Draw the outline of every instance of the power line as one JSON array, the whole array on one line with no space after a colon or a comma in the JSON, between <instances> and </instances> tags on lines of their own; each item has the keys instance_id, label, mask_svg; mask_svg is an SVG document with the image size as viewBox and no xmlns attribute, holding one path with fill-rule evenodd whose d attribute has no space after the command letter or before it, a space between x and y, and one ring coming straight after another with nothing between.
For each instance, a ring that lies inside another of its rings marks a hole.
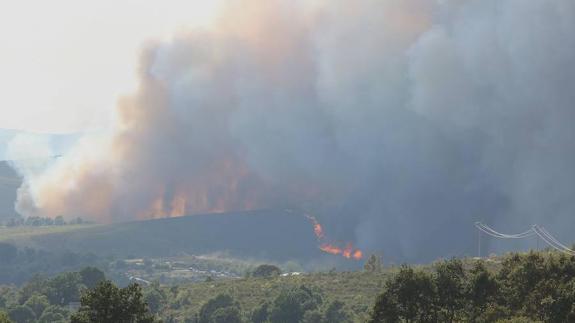
<instances>
[{"instance_id":1,"label":"power line","mask_svg":"<svg viewBox=\"0 0 575 323\"><path fill-rule=\"evenodd\" d=\"M478 229L487 234L494 237L506 239L520 239L525 238L531 236L535 234L532 229L527 230L527 231L516 234L505 234L498 232L490 227L480 222L476 222L475 225Z\"/></svg>"},{"instance_id":2,"label":"power line","mask_svg":"<svg viewBox=\"0 0 575 323\"><path fill-rule=\"evenodd\" d=\"M567 253L565 254L575 255L575 251L569 248L563 244L552 235L544 228L537 225L532 226L534 232L544 241L549 245L555 249L562 252Z\"/></svg>"},{"instance_id":3,"label":"power line","mask_svg":"<svg viewBox=\"0 0 575 323\"><path fill-rule=\"evenodd\" d=\"M571 255L575 255L575 250L572 250L562 243L552 235L543 227L537 225L533 225L529 230L516 234L507 234L501 233L484 224L480 222L475 222L475 227L479 230L480 234L482 232L492 237L503 239L521 239L533 236L535 235L542 240L548 245L558 251ZM480 245L481 241L479 236L478 243L478 250L481 250Z\"/></svg>"}]
</instances>

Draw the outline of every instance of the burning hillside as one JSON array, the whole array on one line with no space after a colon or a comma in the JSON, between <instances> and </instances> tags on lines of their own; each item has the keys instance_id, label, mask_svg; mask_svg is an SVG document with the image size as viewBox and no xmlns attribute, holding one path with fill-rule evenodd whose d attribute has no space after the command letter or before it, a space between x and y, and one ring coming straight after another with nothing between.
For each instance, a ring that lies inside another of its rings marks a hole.
<instances>
[{"instance_id":1,"label":"burning hillside","mask_svg":"<svg viewBox=\"0 0 575 323\"><path fill-rule=\"evenodd\" d=\"M318 241L319 245L319 249L327 253L334 255L340 255L348 259L361 260L363 257L363 252L359 249L355 248L351 242L346 243L344 248L339 247L332 243L326 241L327 239L322 226L316 218L310 214L304 213L304 215L312 224L314 233Z\"/></svg>"},{"instance_id":2,"label":"burning hillside","mask_svg":"<svg viewBox=\"0 0 575 323\"><path fill-rule=\"evenodd\" d=\"M352 229L357 246L363 248L386 248L400 258L423 260L446 254L469 254L473 244L470 224L480 215L488 214L485 221L506 223L544 223L566 236L575 223L575 170L575 142L573 133L575 80L575 2L571 0L541 1L484 0L440 1L419 0L343 1L227 0L218 18L205 28L181 30L170 38L150 43L141 53L137 89L119 99L110 128L84 136L76 146L42 172L28 173L18 193L17 211L24 215L83 217L105 223L224 211L309 206L322 213L322 222ZM312 222L321 250L348 258L361 258L361 251L354 245L330 241L318 222ZM436 239L449 233L450 239Z\"/></svg>"}]
</instances>

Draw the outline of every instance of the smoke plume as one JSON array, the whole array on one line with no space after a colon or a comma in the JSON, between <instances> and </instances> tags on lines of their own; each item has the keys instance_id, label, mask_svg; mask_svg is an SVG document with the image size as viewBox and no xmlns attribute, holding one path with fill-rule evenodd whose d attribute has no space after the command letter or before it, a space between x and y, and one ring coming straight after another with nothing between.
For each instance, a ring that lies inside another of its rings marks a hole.
<instances>
[{"instance_id":1,"label":"smoke plume","mask_svg":"<svg viewBox=\"0 0 575 323\"><path fill-rule=\"evenodd\" d=\"M105 222L172 216L217 211L310 206L336 232L354 231L356 244L363 249L382 252L394 259L420 260L474 252L473 222L478 219L507 231L520 231L533 223L541 223L567 242L574 239L569 230L575 223L575 36L575 3L571 0L530 1L518 0L412 0L304 1L248 0L230 2L210 28L179 32L171 41L151 44L141 52L138 91L119 100L116 126L108 133L83 138L75 148L40 175L28 177L16 206L22 214L81 216Z\"/></svg>"}]
</instances>

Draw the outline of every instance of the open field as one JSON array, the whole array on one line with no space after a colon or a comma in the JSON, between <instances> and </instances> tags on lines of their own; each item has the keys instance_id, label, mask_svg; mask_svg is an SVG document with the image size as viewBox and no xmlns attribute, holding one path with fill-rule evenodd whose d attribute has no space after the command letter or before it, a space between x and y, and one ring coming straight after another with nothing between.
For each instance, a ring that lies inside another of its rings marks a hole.
<instances>
[{"instance_id":1,"label":"open field","mask_svg":"<svg viewBox=\"0 0 575 323\"><path fill-rule=\"evenodd\" d=\"M100 225L93 224L69 224L67 225L34 226L3 227L0 227L0 241L11 242L21 245L30 246L35 245L34 240L38 238L41 240L43 236L63 234L73 232L80 232L86 229L99 227Z\"/></svg>"}]
</instances>

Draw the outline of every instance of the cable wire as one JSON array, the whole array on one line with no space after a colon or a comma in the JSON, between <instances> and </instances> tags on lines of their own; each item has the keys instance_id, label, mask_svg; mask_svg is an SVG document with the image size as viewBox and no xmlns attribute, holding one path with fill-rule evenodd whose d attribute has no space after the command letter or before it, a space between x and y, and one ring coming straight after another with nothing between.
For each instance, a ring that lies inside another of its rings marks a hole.
<instances>
[{"instance_id":1,"label":"cable wire","mask_svg":"<svg viewBox=\"0 0 575 323\"><path fill-rule=\"evenodd\" d=\"M552 247L557 250L565 253L571 255L575 255L575 250L573 250L569 248L563 244L553 236L544 228L534 224L533 228L534 232L545 242Z\"/></svg>"},{"instance_id":2,"label":"cable wire","mask_svg":"<svg viewBox=\"0 0 575 323\"><path fill-rule=\"evenodd\" d=\"M530 229L524 232L516 234L505 234L498 232L497 231L482 223L478 222L477 225L481 226L484 230L487 230L494 234L502 237L503 238L522 238L530 236L534 234L532 230L533 229Z\"/></svg>"},{"instance_id":3,"label":"cable wire","mask_svg":"<svg viewBox=\"0 0 575 323\"><path fill-rule=\"evenodd\" d=\"M501 233L484 224L480 222L475 222L475 227L484 233L492 237L503 239L519 239L526 238L531 236L536 235L544 241L548 245L554 249L569 255L575 255L575 250L571 249L562 243L552 235L543 227L537 225L533 225L530 230L516 234L507 234Z\"/></svg>"},{"instance_id":4,"label":"cable wire","mask_svg":"<svg viewBox=\"0 0 575 323\"><path fill-rule=\"evenodd\" d=\"M524 238L529 237L535 234L535 233L532 228L528 230L527 231L516 234L504 234L499 232L480 222L476 222L475 225L478 229L487 234L494 237L506 239L520 239Z\"/></svg>"}]
</instances>

